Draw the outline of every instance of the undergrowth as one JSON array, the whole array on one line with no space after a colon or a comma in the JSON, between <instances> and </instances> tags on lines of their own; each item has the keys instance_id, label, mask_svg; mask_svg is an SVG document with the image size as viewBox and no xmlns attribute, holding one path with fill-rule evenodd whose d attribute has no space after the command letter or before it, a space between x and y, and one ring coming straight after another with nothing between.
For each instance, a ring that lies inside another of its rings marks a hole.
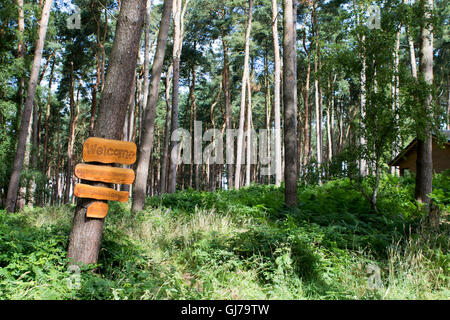
<instances>
[{"instance_id":1,"label":"undergrowth","mask_svg":"<svg viewBox=\"0 0 450 320\"><path fill-rule=\"evenodd\" d=\"M200 192L189 190L147 199L145 210L135 214L130 213L130 203L112 203L105 223L98 264L81 268L79 287L72 285L76 275L68 271L66 252L73 214L73 206L27 209L14 215L0 211L0 299L450 299L450 268L449 239L450 231L448 217L444 214L439 233L427 229L423 213L418 211L413 196L413 181L409 178L387 176L382 181L377 205L379 213L372 212L369 204L347 179L334 180L319 186L299 186L299 206L291 210L283 206L283 187L255 185L235 191ZM436 176L434 198L444 212L449 206L448 174Z\"/></svg>"}]
</instances>

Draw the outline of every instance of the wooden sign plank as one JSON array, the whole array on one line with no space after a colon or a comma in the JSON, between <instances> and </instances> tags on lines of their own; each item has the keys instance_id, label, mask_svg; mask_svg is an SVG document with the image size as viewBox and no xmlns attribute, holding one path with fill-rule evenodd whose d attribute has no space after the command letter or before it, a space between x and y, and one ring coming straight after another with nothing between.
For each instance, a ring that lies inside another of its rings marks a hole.
<instances>
[{"instance_id":1,"label":"wooden sign plank","mask_svg":"<svg viewBox=\"0 0 450 320\"><path fill-rule=\"evenodd\" d=\"M110 166L83 164L78 164L75 168L75 174L78 178L91 181L98 181L107 183L122 184L130 184L134 182L135 176L134 171L130 169L110 167Z\"/></svg>"},{"instance_id":2,"label":"wooden sign plank","mask_svg":"<svg viewBox=\"0 0 450 320\"><path fill-rule=\"evenodd\" d=\"M107 215L108 211L108 204L107 204L103 202L96 201L89 205L89 208L88 206L86 216L90 218L103 218Z\"/></svg>"},{"instance_id":3,"label":"wooden sign plank","mask_svg":"<svg viewBox=\"0 0 450 320\"><path fill-rule=\"evenodd\" d=\"M124 164L133 164L136 160L136 155L137 149L136 145L132 142L128 142L117 140L113 140L93 137L89 137L85 142L83 146L83 160L87 162L115 163Z\"/></svg>"},{"instance_id":4,"label":"wooden sign plank","mask_svg":"<svg viewBox=\"0 0 450 320\"><path fill-rule=\"evenodd\" d=\"M75 196L82 198L88 198L100 200L107 200L125 202L128 200L129 193L126 191L117 191L113 189L104 187L97 187L85 184L76 184L74 190Z\"/></svg>"}]
</instances>

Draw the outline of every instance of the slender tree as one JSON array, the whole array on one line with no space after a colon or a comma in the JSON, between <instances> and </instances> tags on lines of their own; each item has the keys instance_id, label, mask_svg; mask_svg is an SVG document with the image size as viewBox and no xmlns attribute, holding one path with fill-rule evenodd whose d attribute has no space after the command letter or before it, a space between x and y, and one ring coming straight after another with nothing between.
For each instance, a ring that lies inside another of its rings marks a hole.
<instances>
[{"instance_id":1,"label":"slender tree","mask_svg":"<svg viewBox=\"0 0 450 320\"><path fill-rule=\"evenodd\" d=\"M184 16L189 0L185 0L183 7L182 4L183 0L174 0L174 32L173 55L173 73L172 98L171 133L175 132L178 128L178 112L179 90L180 62L184 29ZM170 161L168 178L167 193L174 193L176 190L177 164L178 162L179 142L170 140Z\"/></svg>"},{"instance_id":2,"label":"slender tree","mask_svg":"<svg viewBox=\"0 0 450 320\"><path fill-rule=\"evenodd\" d=\"M281 71L280 51L278 39L278 5L277 0L272 0L272 34L273 38L274 58L274 103L273 108L274 112L275 142L274 140L275 154L275 184L279 187L281 184L282 179L281 168L282 163L281 154L281 132L280 105L280 93Z\"/></svg>"},{"instance_id":3,"label":"slender tree","mask_svg":"<svg viewBox=\"0 0 450 320\"><path fill-rule=\"evenodd\" d=\"M249 0L249 7L248 14L246 31L245 35L244 54L244 66L242 78L241 92L240 109L240 116L237 146L236 159L236 164L234 181L235 185L234 184L235 189L239 189L241 184L241 168L243 155L244 135L245 108L247 78L249 78L249 62L250 40L250 36L252 20L253 4L253 0Z\"/></svg>"},{"instance_id":4,"label":"slender tree","mask_svg":"<svg viewBox=\"0 0 450 320\"><path fill-rule=\"evenodd\" d=\"M290 207L297 206L298 201L297 188L297 181L298 177L297 166L297 112L296 57L296 0L283 0L283 83L284 117L284 135L285 157L285 168L284 172L285 178L285 204Z\"/></svg>"},{"instance_id":5,"label":"slender tree","mask_svg":"<svg viewBox=\"0 0 450 320\"><path fill-rule=\"evenodd\" d=\"M174 66L170 65L166 74L165 81L165 94L166 112L166 116L164 130L164 140L163 153L161 161L161 167L160 190L161 193L166 193L167 189L167 164L169 156L168 154L169 152L170 134L169 136L170 128L170 116L171 112L170 93L170 80L173 67Z\"/></svg>"},{"instance_id":6,"label":"slender tree","mask_svg":"<svg viewBox=\"0 0 450 320\"><path fill-rule=\"evenodd\" d=\"M140 140L138 162L137 160L136 178L133 191L132 211L139 211L143 209L146 194L149 168L149 164L153 147L154 135L154 125L156 110L156 106L158 101L161 75L165 53L169 28L172 9L172 0L164 0L163 9L157 42L156 52L154 58L148 99L145 113L144 114L144 120L142 124L142 136Z\"/></svg>"},{"instance_id":7,"label":"slender tree","mask_svg":"<svg viewBox=\"0 0 450 320\"><path fill-rule=\"evenodd\" d=\"M39 27L38 38L36 44L33 62L30 77L28 84L27 96L22 114L19 135L12 173L9 184L6 202L6 208L8 212L14 212L15 208L21 173L24 161L27 137L29 137L29 129L37 84L42 57L43 48L46 35L52 0L46 0L42 9L42 16L39 23Z\"/></svg>"},{"instance_id":8,"label":"slender tree","mask_svg":"<svg viewBox=\"0 0 450 320\"><path fill-rule=\"evenodd\" d=\"M418 201L429 204L430 200L428 194L432 192L433 167L432 158L432 134L431 125L427 122L423 131L417 136L417 158L416 165L417 171L416 175L415 196ZM425 83L430 86L433 84L433 34L432 25L430 21L431 15L433 8L433 0L421 0L421 4L424 9L424 15L421 28L421 41L419 59L419 72ZM421 114L428 115L432 114L431 108L432 96L431 91L428 91L421 107Z\"/></svg>"}]
</instances>

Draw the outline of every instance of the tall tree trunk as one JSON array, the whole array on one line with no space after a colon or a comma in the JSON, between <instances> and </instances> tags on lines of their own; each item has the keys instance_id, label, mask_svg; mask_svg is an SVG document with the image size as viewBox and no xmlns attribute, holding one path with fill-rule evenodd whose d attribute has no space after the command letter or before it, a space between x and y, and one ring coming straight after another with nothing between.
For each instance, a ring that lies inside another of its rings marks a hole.
<instances>
[{"instance_id":1,"label":"tall tree trunk","mask_svg":"<svg viewBox=\"0 0 450 320\"><path fill-rule=\"evenodd\" d=\"M432 132L431 125L428 121L423 131L417 135L417 158L416 165L417 171L416 175L415 198L420 202L430 204L430 199L427 195L432 192L433 165L432 160ZM429 20L433 9L433 0L421 0L424 9L423 25L421 29L421 43L419 59L419 70L425 82L431 86L433 83L433 34L432 25ZM432 96L431 92L428 92L421 108L421 114L429 116L432 112L431 108Z\"/></svg>"},{"instance_id":2,"label":"tall tree trunk","mask_svg":"<svg viewBox=\"0 0 450 320\"><path fill-rule=\"evenodd\" d=\"M27 96L22 114L22 116L16 152L11 176L9 184L6 202L6 210L9 212L14 212L22 167L23 166L27 139L29 135L28 131L30 123L37 83L42 56L43 49L52 2L52 0L46 0L42 12L42 16L39 25L38 39L36 45L32 68L28 85Z\"/></svg>"},{"instance_id":3,"label":"tall tree trunk","mask_svg":"<svg viewBox=\"0 0 450 320\"><path fill-rule=\"evenodd\" d=\"M285 205L289 207L297 206L298 202L297 187L298 172L297 171L297 104L296 45L296 0L283 0L283 57L283 89L284 111L284 135L285 157L285 168L284 172L285 178Z\"/></svg>"},{"instance_id":4,"label":"tall tree trunk","mask_svg":"<svg viewBox=\"0 0 450 320\"><path fill-rule=\"evenodd\" d=\"M137 58L145 13L145 2L137 0L123 0L121 4L111 56L100 106L94 129L94 135L101 138L114 139L120 139L129 99L130 90L137 62ZM70 235L67 255L72 263L93 264L97 263L101 242L104 219L86 218L87 207L95 200L82 198L78 198L74 218L72 231ZM111 186L111 184L96 183L95 186Z\"/></svg>"},{"instance_id":5,"label":"tall tree trunk","mask_svg":"<svg viewBox=\"0 0 450 320\"><path fill-rule=\"evenodd\" d=\"M395 117L395 121L396 125L395 129L398 133L398 122L399 120L398 113L400 101L399 100L399 68L400 56L399 52L400 48L400 39L401 33L399 28L396 35L396 40L394 52L393 70L392 87L392 107L393 113ZM392 149L392 155L394 156L400 151L401 142L399 137L396 137ZM395 173L395 167L393 167L393 173Z\"/></svg>"},{"instance_id":6,"label":"tall tree trunk","mask_svg":"<svg viewBox=\"0 0 450 320\"><path fill-rule=\"evenodd\" d=\"M328 103L327 112L327 132L328 158L328 162L331 162L333 155L333 141L332 137L333 127L332 129L333 123L333 119L332 114L333 116L334 102L334 83L336 78L336 74L333 79L334 80L329 79L328 84L328 96L327 105ZM330 77L331 79L331 74Z\"/></svg>"},{"instance_id":7,"label":"tall tree trunk","mask_svg":"<svg viewBox=\"0 0 450 320\"><path fill-rule=\"evenodd\" d=\"M18 14L18 39L19 37L17 52L17 59L23 59L25 54L24 45L24 17L23 0L17 0ZM19 102L18 107L17 114L22 114L22 108L24 104L24 98L23 100L25 82L25 78L21 75L18 82L18 92Z\"/></svg>"},{"instance_id":8,"label":"tall tree trunk","mask_svg":"<svg viewBox=\"0 0 450 320\"><path fill-rule=\"evenodd\" d=\"M163 194L167 192L167 167L169 157L170 131L170 116L171 112L170 93L170 80L172 72L173 67L171 64L166 74L165 85L165 93L166 111L166 115L164 135L164 146L162 158L161 163L161 168L160 189L160 193Z\"/></svg>"},{"instance_id":9,"label":"tall tree trunk","mask_svg":"<svg viewBox=\"0 0 450 320\"><path fill-rule=\"evenodd\" d=\"M136 178L133 190L132 212L143 210L147 187L149 163L152 152L154 136L154 123L156 111L156 107L159 95L160 81L166 46L172 8L172 0L165 0L163 6L163 11L160 24L156 50L153 63L150 86L146 110L144 113L144 120L142 124L142 135L139 146L139 156L137 161Z\"/></svg>"},{"instance_id":10,"label":"tall tree trunk","mask_svg":"<svg viewBox=\"0 0 450 320\"><path fill-rule=\"evenodd\" d=\"M271 96L269 80L268 59L268 52L267 47L265 51L264 62L264 76L265 98L266 124L267 137L266 148L266 153L268 158L271 159L270 137L271 121L272 108L271 107ZM271 184L271 164L269 160L267 167L268 174L266 174L266 184ZM261 179L260 183L264 183L262 177L260 177ZM261 153L260 158L263 156ZM281 154L281 149L280 152Z\"/></svg>"},{"instance_id":11,"label":"tall tree trunk","mask_svg":"<svg viewBox=\"0 0 450 320\"><path fill-rule=\"evenodd\" d=\"M192 136L195 137L195 133L197 130L196 128L197 110L195 94L196 76L195 67L193 64L191 68L192 70L192 84L190 90L190 97L192 109L192 121L193 127ZM193 165L194 182L194 186L195 190L199 190L199 164L195 164L195 160L193 164L191 164L191 169ZM193 154L191 158L191 159L195 159L195 155ZM192 148L193 153L194 151L194 144L193 143Z\"/></svg>"},{"instance_id":12,"label":"tall tree trunk","mask_svg":"<svg viewBox=\"0 0 450 320\"><path fill-rule=\"evenodd\" d=\"M186 0L182 9L182 0L174 0L174 33L173 56L173 77L172 102L171 133L175 132L178 128L178 112L179 90L180 59L182 50L183 32L184 27L183 22L184 14L189 0ZM170 163L169 167L167 193L174 193L176 190L176 181L177 171L178 153L177 151L180 145L178 141L171 141L169 150L170 154Z\"/></svg>"},{"instance_id":13,"label":"tall tree trunk","mask_svg":"<svg viewBox=\"0 0 450 320\"><path fill-rule=\"evenodd\" d=\"M366 107L366 92L367 88L366 81L366 55L364 47L365 45L365 35L363 35L361 39L361 43L363 47L360 56L362 60L362 68L360 74L360 91L361 89L360 98L360 125L363 133L361 133L359 141L360 147L364 148L366 144L365 136L364 133L365 129ZM360 160L360 175L364 177L367 173L368 168L367 163L364 152L363 153Z\"/></svg>"},{"instance_id":14,"label":"tall tree trunk","mask_svg":"<svg viewBox=\"0 0 450 320\"><path fill-rule=\"evenodd\" d=\"M412 36L411 37L409 30L409 28L406 24L405 28L406 36L408 41L410 58L411 72L412 76L416 79L417 79L417 68L416 59L414 42ZM406 0L403 0L404 3L406 3Z\"/></svg>"},{"instance_id":15,"label":"tall tree trunk","mask_svg":"<svg viewBox=\"0 0 450 320\"><path fill-rule=\"evenodd\" d=\"M281 165L282 167L281 148L281 127L280 104L280 92L281 70L280 51L278 39L278 5L277 0L272 0L272 31L274 54L274 106L273 104L274 112L274 119L275 135L274 139L275 155L275 183L277 186L281 186L282 176L282 172Z\"/></svg>"},{"instance_id":16,"label":"tall tree trunk","mask_svg":"<svg viewBox=\"0 0 450 320\"><path fill-rule=\"evenodd\" d=\"M64 202L67 203L69 202L70 191L70 187L72 183L72 172L73 162L72 164L73 156L73 150L75 135L75 130L78 114L75 109L76 109L74 96L75 84L74 77L73 62L71 62L70 71L70 112L69 131L68 135L67 158L67 163L66 172L67 182L64 197Z\"/></svg>"},{"instance_id":17,"label":"tall tree trunk","mask_svg":"<svg viewBox=\"0 0 450 320\"><path fill-rule=\"evenodd\" d=\"M245 40L244 67L243 71L241 91L240 110L240 116L237 146L235 176L234 180L235 184L235 189L239 189L241 184L241 168L243 151L244 137L245 106L246 96L246 90L247 80L249 77L249 59L250 37L251 28L252 20L253 4L253 0L249 0L249 8L248 13L247 26L245 36Z\"/></svg>"},{"instance_id":18,"label":"tall tree trunk","mask_svg":"<svg viewBox=\"0 0 450 320\"><path fill-rule=\"evenodd\" d=\"M53 198L52 203L54 204L52 205L59 204L58 199L59 193L59 189L60 183L59 185L60 169L60 164L61 160L60 153L60 148L57 148L56 166L54 176L55 176L54 181ZM57 133L56 131L57 139L57 144L59 147L60 143L60 117L57 117Z\"/></svg>"},{"instance_id":19,"label":"tall tree trunk","mask_svg":"<svg viewBox=\"0 0 450 320\"><path fill-rule=\"evenodd\" d=\"M319 79L319 61L320 57L319 38L319 28L317 18L317 12L316 3L314 4L313 17L314 24L313 26L315 38L315 45L314 68L314 77L315 99L316 135L316 146L317 166L319 181L319 185L321 182L321 168L323 160L322 157L322 124L321 120L322 116L321 99Z\"/></svg>"},{"instance_id":20,"label":"tall tree trunk","mask_svg":"<svg viewBox=\"0 0 450 320\"><path fill-rule=\"evenodd\" d=\"M228 52L228 47L224 35L222 35L223 55L223 88L224 92L225 112L225 119L227 132L226 136L227 154L227 187L230 188L234 186L233 181L233 169L234 145L234 140L231 134L232 127L231 116L231 100L230 77L229 61ZM228 155L229 150L232 152Z\"/></svg>"},{"instance_id":21,"label":"tall tree trunk","mask_svg":"<svg viewBox=\"0 0 450 320\"><path fill-rule=\"evenodd\" d=\"M306 31L303 37L303 46L305 51L307 55L307 70L305 86L303 98L304 106L304 118L305 116L304 123L304 150L303 165L305 165L310 161L309 157L311 153L311 139L310 112L309 103L310 85L311 63L310 50L307 50L306 45Z\"/></svg>"},{"instance_id":22,"label":"tall tree trunk","mask_svg":"<svg viewBox=\"0 0 450 320\"><path fill-rule=\"evenodd\" d=\"M146 16L145 23L145 44L144 63L143 78L144 76L143 89L143 95L142 106L145 108L147 105L148 94L149 86L149 67L150 45L150 16L151 10L152 0L147 0Z\"/></svg>"},{"instance_id":23,"label":"tall tree trunk","mask_svg":"<svg viewBox=\"0 0 450 320\"><path fill-rule=\"evenodd\" d=\"M46 109L44 128L45 132L44 139L44 148L43 157L44 155L43 166L44 172L45 172L48 179L50 179L50 166L48 165L48 161L49 151L48 153L49 145L49 136L50 138L49 131L50 112L51 102L51 93L53 80L54 70L56 59L54 56L51 68L48 90Z\"/></svg>"},{"instance_id":24,"label":"tall tree trunk","mask_svg":"<svg viewBox=\"0 0 450 320\"><path fill-rule=\"evenodd\" d=\"M251 182L251 177L252 153L253 142L252 139L253 139L252 132L252 104L251 99L252 97L251 76L247 79L248 83L247 89L248 93L247 114L247 143L246 147L247 151L246 178L246 183L245 181L246 186L249 186Z\"/></svg>"}]
</instances>

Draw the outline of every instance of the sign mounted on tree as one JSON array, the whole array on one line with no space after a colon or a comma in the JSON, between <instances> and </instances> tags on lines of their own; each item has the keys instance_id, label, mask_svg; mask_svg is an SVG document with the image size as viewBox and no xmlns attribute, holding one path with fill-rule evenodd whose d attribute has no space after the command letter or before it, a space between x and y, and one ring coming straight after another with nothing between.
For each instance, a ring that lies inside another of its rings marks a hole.
<instances>
[{"instance_id":1,"label":"sign mounted on tree","mask_svg":"<svg viewBox=\"0 0 450 320\"><path fill-rule=\"evenodd\" d=\"M83 198L88 198L100 200L109 200L113 201L126 202L128 199L128 191L118 191L111 188L103 187L98 187L85 184L75 184L74 194L78 197Z\"/></svg>"},{"instance_id":2,"label":"sign mounted on tree","mask_svg":"<svg viewBox=\"0 0 450 320\"><path fill-rule=\"evenodd\" d=\"M121 184L130 184L134 182L135 176L134 171L130 169L112 167L108 166L93 165L87 164L78 164L75 168L75 174L78 178L91 181L96 181L108 183Z\"/></svg>"},{"instance_id":3,"label":"sign mounted on tree","mask_svg":"<svg viewBox=\"0 0 450 320\"><path fill-rule=\"evenodd\" d=\"M126 164L133 164L136 160L137 147L133 142L129 142L92 137L86 140L83 146L83 160L87 162L97 162L107 164L111 163ZM82 180L116 184L129 184L133 183L135 176L134 171L130 169L120 168L104 165L82 164L75 166L75 175ZM106 187L93 186L88 184L79 183L75 185L74 192L75 196L82 198L87 198L99 200L104 200L127 202L129 193L126 191L119 191ZM104 218L107 214L108 206L105 202L99 201L95 201L88 206L86 216L90 218Z\"/></svg>"},{"instance_id":4,"label":"sign mounted on tree","mask_svg":"<svg viewBox=\"0 0 450 320\"><path fill-rule=\"evenodd\" d=\"M104 203L105 202L95 201L97 202L93 202L87 209L87 217L94 218L103 218L107 215L108 209L108 204Z\"/></svg>"},{"instance_id":5,"label":"sign mounted on tree","mask_svg":"<svg viewBox=\"0 0 450 320\"><path fill-rule=\"evenodd\" d=\"M137 147L133 142L129 142L92 137L86 140L83 146L83 160L87 162L115 163L122 164L132 164L136 161L136 157Z\"/></svg>"}]
</instances>

